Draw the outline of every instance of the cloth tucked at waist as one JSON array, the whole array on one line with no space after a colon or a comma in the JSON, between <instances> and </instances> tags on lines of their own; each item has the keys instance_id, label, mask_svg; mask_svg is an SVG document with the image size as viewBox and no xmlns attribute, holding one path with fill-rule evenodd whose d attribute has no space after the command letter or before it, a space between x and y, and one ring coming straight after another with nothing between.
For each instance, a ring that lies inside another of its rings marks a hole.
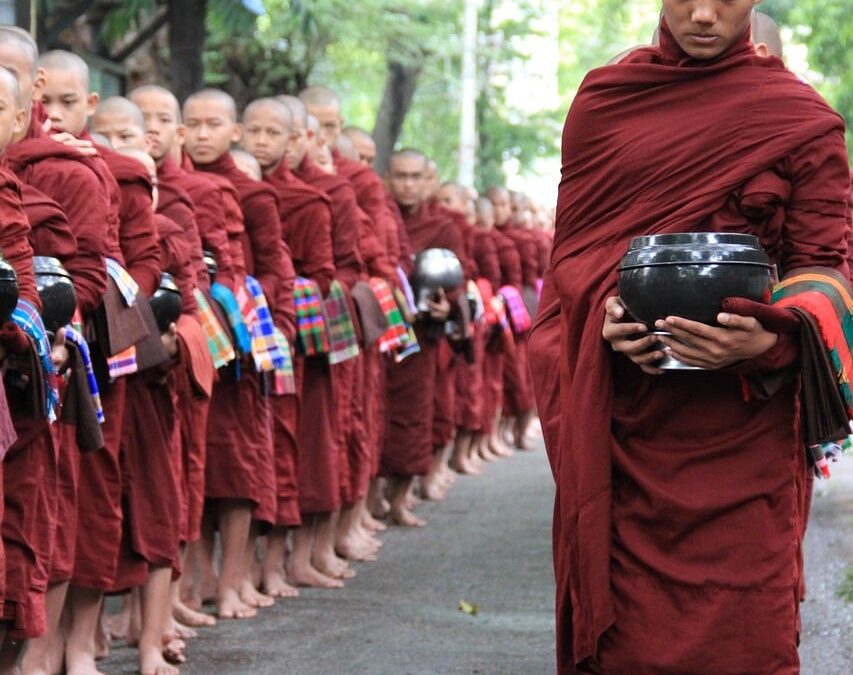
<instances>
[{"instance_id":1,"label":"cloth tucked at waist","mask_svg":"<svg viewBox=\"0 0 853 675\"><path fill-rule=\"evenodd\" d=\"M294 286L294 300L297 317L297 330L301 349L306 356L312 356L329 353L330 348L328 329L324 310L322 294L317 284L313 280L302 277L297 277Z\"/></svg>"},{"instance_id":2,"label":"cloth tucked at waist","mask_svg":"<svg viewBox=\"0 0 853 675\"><path fill-rule=\"evenodd\" d=\"M214 300L221 306L230 327L234 340L234 345L239 355L248 354L251 350L251 337L238 302L232 291L217 281L211 285L211 294Z\"/></svg>"},{"instance_id":3,"label":"cloth tucked at waist","mask_svg":"<svg viewBox=\"0 0 853 675\"><path fill-rule=\"evenodd\" d=\"M131 306L135 304L137 296L139 292L139 287L128 271L118 262L110 258L106 258L106 269L108 274L116 284L127 306Z\"/></svg>"},{"instance_id":4,"label":"cloth tucked at waist","mask_svg":"<svg viewBox=\"0 0 853 675\"><path fill-rule=\"evenodd\" d=\"M57 419L57 408L59 401L58 381L51 357L51 344L39 313L35 307L25 300L19 299L16 308L12 311L11 319L19 328L33 340L36 352L41 365L44 388L43 413L51 423Z\"/></svg>"},{"instance_id":5,"label":"cloth tucked at waist","mask_svg":"<svg viewBox=\"0 0 853 675\"><path fill-rule=\"evenodd\" d=\"M523 333L531 328L531 318L523 299L521 295L513 286L506 285L500 288L499 293L504 299L513 331L517 334Z\"/></svg>"},{"instance_id":6,"label":"cloth tucked at waist","mask_svg":"<svg viewBox=\"0 0 853 675\"><path fill-rule=\"evenodd\" d=\"M216 369L222 368L236 358L236 353L225 330L221 325L203 293L200 289L196 288L193 293L199 308L199 316L202 328L205 334L209 351Z\"/></svg>"},{"instance_id":7,"label":"cloth tucked at waist","mask_svg":"<svg viewBox=\"0 0 853 675\"><path fill-rule=\"evenodd\" d=\"M330 343L329 362L333 365L344 362L358 356L360 352L358 344L358 340L347 300L342 286L337 280L331 283L329 294L324 303L328 322Z\"/></svg>"}]
</instances>

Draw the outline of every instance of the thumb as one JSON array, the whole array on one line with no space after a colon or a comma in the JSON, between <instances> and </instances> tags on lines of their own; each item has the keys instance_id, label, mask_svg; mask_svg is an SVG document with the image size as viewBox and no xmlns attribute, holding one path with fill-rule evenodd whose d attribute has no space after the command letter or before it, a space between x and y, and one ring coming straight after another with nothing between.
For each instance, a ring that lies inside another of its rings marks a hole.
<instances>
[{"instance_id":1,"label":"thumb","mask_svg":"<svg viewBox=\"0 0 853 675\"><path fill-rule=\"evenodd\" d=\"M64 346L66 342L66 333L64 327L57 330L53 344L55 347Z\"/></svg>"}]
</instances>

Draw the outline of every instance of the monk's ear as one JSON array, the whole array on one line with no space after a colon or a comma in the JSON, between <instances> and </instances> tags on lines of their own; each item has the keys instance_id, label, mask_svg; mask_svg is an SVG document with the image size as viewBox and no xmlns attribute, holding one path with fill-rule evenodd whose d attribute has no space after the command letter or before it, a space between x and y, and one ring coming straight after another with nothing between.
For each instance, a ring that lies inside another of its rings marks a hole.
<instances>
[{"instance_id":1,"label":"monk's ear","mask_svg":"<svg viewBox=\"0 0 853 675\"><path fill-rule=\"evenodd\" d=\"M41 100L43 90L46 84L46 70L42 67L38 67L36 70L33 82L33 100L37 101Z\"/></svg>"},{"instance_id":2,"label":"monk's ear","mask_svg":"<svg viewBox=\"0 0 853 675\"><path fill-rule=\"evenodd\" d=\"M90 117L94 115L98 104L100 99L98 92L93 92L88 95L86 100L87 104L87 116Z\"/></svg>"},{"instance_id":3,"label":"monk's ear","mask_svg":"<svg viewBox=\"0 0 853 675\"><path fill-rule=\"evenodd\" d=\"M26 125L27 111L23 108L19 108L16 113L14 126L13 127L13 135L21 133L25 129Z\"/></svg>"},{"instance_id":4,"label":"monk's ear","mask_svg":"<svg viewBox=\"0 0 853 675\"><path fill-rule=\"evenodd\" d=\"M757 54L762 57L767 57L771 56L770 51L766 43L760 42L755 44L755 49Z\"/></svg>"},{"instance_id":5,"label":"monk's ear","mask_svg":"<svg viewBox=\"0 0 853 675\"><path fill-rule=\"evenodd\" d=\"M182 124L178 124L176 129L175 140L181 147L184 144L186 135L186 126Z\"/></svg>"},{"instance_id":6,"label":"monk's ear","mask_svg":"<svg viewBox=\"0 0 853 675\"><path fill-rule=\"evenodd\" d=\"M243 131L243 125L239 123L235 123L233 129L231 139L232 143L239 143L242 137Z\"/></svg>"}]
</instances>

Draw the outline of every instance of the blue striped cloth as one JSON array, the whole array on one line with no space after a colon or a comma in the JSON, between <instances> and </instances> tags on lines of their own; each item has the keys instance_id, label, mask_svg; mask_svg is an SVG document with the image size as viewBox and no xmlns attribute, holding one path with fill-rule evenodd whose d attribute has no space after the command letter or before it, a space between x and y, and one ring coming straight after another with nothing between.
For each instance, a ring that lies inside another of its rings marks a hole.
<instances>
[{"instance_id":1,"label":"blue striped cloth","mask_svg":"<svg viewBox=\"0 0 853 675\"><path fill-rule=\"evenodd\" d=\"M66 340L75 345L80 353L85 367L87 378L88 387L92 398L98 421L100 424L104 424L105 418L97 382L94 372L89 348L88 344L84 337L75 329L69 325L64 328Z\"/></svg>"},{"instance_id":2,"label":"blue striped cloth","mask_svg":"<svg viewBox=\"0 0 853 675\"><path fill-rule=\"evenodd\" d=\"M51 356L51 344L39 313L35 307L25 300L19 299L16 308L12 311L11 319L18 327L34 341L37 354L42 367L45 391L45 413L50 422L54 422L57 418L57 410L59 402L59 394L56 373Z\"/></svg>"},{"instance_id":3,"label":"blue striped cloth","mask_svg":"<svg viewBox=\"0 0 853 675\"><path fill-rule=\"evenodd\" d=\"M106 258L106 269L108 274L116 284L127 306L134 306L139 292L139 287L127 270L118 262L110 258Z\"/></svg>"},{"instance_id":4,"label":"blue striped cloth","mask_svg":"<svg viewBox=\"0 0 853 675\"><path fill-rule=\"evenodd\" d=\"M230 289L218 282L214 282L211 286L211 294L214 299L222 308L225 314L233 335L236 349L242 356L251 352L251 337L236 298Z\"/></svg>"},{"instance_id":5,"label":"blue striped cloth","mask_svg":"<svg viewBox=\"0 0 853 675\"><path fill-rule=\"evenodd\" d=\"M245 286L254 304L253 320L249 326L252 343L251 349L257 372L269 372L284 367L285 359L275 338L275 327L271 313L260 283L253 276L247 276L245 280Z\"/></svg>"}]
</instances>

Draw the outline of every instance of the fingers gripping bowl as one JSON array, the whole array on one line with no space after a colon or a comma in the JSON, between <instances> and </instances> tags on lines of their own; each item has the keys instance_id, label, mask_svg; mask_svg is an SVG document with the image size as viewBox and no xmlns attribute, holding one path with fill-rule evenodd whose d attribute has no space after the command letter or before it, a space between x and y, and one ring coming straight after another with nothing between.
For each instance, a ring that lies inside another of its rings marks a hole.
<instances>
[{"instance_id":1,"label":"fingers gripping bowl","mask_svg":"<svg viewBox=\"0 0 853 675\"><path fill-rule=\"evenodd\" d=\"M760 302L768 300L772 284L773 266L756 236L742 234L717 233L678 233L634 238L620 264L618 285L620 296L632 318L653 328L656 321L676 316L710 325L717 325L717 316L721 311L723 299L741 297ZM665 369L685 369L689 367L668 356L658 367Z\"/></svg>"}]
</instances>

